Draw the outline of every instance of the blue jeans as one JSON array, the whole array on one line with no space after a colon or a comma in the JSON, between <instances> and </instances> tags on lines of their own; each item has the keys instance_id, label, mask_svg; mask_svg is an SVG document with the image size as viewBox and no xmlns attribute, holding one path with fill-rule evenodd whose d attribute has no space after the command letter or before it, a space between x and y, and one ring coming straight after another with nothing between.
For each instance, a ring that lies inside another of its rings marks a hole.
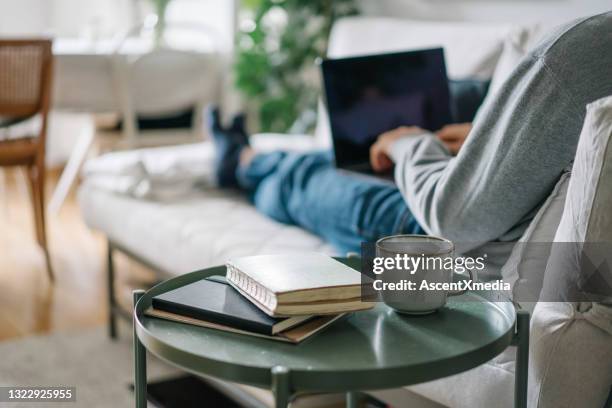
<instances>
[{"instance_id":1,"label":"blue jeans","mask_svg":"<svg viewBox=\"0 0 612 408\"><path fill-rule=\"evenodd\" d=\"M302 153L273 152L256 155L248 166L239 167L237 175L240 186L251 192L254 204L259 211L280 222L298 225L321 237L333 245L342 253L359 252L362 241L372 242L381 237L401 233L424 233L410 212L398 189L387 183L353 176L336 170L331 152Z\"/></svg>"}]
</instances>

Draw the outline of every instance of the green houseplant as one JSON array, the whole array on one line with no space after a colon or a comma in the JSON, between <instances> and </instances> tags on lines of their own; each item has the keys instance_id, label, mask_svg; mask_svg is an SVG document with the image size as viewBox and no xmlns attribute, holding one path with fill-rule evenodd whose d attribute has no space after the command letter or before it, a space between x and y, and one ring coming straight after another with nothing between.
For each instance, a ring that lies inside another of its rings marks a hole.
<instances>
[{"instance_id":1,"label":"green houseplant","mask_svg":"<svg viewBox=\"0 0 612 408\"><path fill-rule=\"evenodd\" d=\"M313 129L316 119L316 104L320 92L319 77L315 62L316 58L326 55L328 37L333 24L338 18L359 13L354 0L246 0L242 2L244 14L250 14L251 18L244 19L238 36L237 55L235 66L236 86L250 104L249 108L257 112L260 130L268 132L286 132L303 133Z\"/></svg>"},{"instance_id":2,"label":"green houseplant","mask_svg":"<svg viewBox=\"0 0 612 408\"><path fill-rule=\"evenodd\" d=\"M171 0L151 0L154 8L155 13L157 16L157 21L155 27L155 42L158 46L162 43L165 29L166 25L166 16L165 16L168 5Z\"/></svg>"}]
</instances>

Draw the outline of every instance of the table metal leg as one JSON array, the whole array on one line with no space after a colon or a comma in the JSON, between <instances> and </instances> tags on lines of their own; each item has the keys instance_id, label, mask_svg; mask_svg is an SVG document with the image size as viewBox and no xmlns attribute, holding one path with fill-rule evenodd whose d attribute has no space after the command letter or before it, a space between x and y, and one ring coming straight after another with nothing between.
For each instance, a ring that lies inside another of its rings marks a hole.
<instances>
[{"instance_id":1,"label":"table metal leg","mask_svg":"<svg viewBox=\"0 0 612 408\"><path fill-rule=\"evenodd\" d=\"M530 314L525 311L517 311L517 324L514 344L517 346L515 376L515 408L527 408L528 378L529 350Z\"/></svg>"},{"instance_id":2,"label":"table metal leg","mask_svg":"<svg viewBox=\"0 0 612 408\"><path fill-rule=\"evenodd\" d=\"M358 408L362 399L363 395L360 393L355 391L351 391L346 393L346 407L349 408Z\"/></svg>"},{"instance_id":3,"label":"table metal leg","mask_svg":"<svg viewBox=\"0 0 612 408\"><path fill-rule=\"evenodd\" d=\"M288 368L280 366L276 366L272 368L272 390L275 397L275 408L285 408L289 406L290 399L291 395L290 377L290 372Z\"/></svg>"},{"instance_id":4,"label":"table metal leg","mask_svg":"<svg viewBox=\"0 0 612 408\"><path fill-rule=\"evenodd\" d=\"M146 349L140 341L136 333L135 318L134 321L133 339L134 357L135 381L134 383L135 403L135 408L147 408L147 385L146 362ZM138 300L143 296L144 292L143 290L136 290L133 292L134 306L135 306Z\"/></svg>"}]
</instances>

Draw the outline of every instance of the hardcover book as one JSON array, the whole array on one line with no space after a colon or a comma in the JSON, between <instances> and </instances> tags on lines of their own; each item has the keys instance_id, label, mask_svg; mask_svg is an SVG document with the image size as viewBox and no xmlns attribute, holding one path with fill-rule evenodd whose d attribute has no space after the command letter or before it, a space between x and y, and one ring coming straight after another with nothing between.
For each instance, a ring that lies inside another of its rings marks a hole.
<instances>
[{"instance_id":1,"label":"hardcover book","mask_svg":"<svg viewBox=\"0 0 612 408\"><path fill-rule=\"evenodd\" d=\"M325 255L313 253L309 254L265 255L245 257L227 261L227 281L254 304L268 315L275 317L307 315L335 314L372 308L374 303L361 301L361 273Z\"/></svg>"},{"instance_id":2,"label":"hardcover book","mask_svg":"<svg viewBox=\"0 0 612 408\"><path fill-rule=\"evenodd\" d=\"M285 330L274 335L267 335L238 329L211 322L151 308L149 308L144 314L154 317L172 321L182 323L234 333L269 339L271 340L296 344L301 342L319 332L334 322L345 316L345 314L316 316L298 325Z\"/></svg>"},{"instance_id":3,"label":"hardcover book","mask_svg":"<svg viewBox=\"0 0 612 408\"><path fill-rule=\"evenodd\" d=\"M156 310L212 323L244 331L271 336L296 326L312 318L311 314L286 318L273 318L264 313L251 302L245 298L226 282L222 276L214 276L184 286L152 298L152 307Z\"/></svg>"}]
</instances>

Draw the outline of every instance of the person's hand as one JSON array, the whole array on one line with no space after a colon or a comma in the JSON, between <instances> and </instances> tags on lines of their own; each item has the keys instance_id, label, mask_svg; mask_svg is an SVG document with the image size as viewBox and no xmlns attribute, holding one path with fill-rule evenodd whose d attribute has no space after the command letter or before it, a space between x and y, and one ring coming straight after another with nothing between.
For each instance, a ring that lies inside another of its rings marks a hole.
<instances>
[{"instance_id":1,"label":"person's hand","mask_svg":"<svg viewBox=\"0 0 612 408\"><path fill-rule=\"evenodd\" d=\"M436 132L436 135L454 156L457 154L465 141L468 135L472 128L472 123L462 123L460 124L454 124L446 125Z\"/></svg>"},{"instance_id":2,"label":"person's hand","mask_svg":"<svg viewBox=\"0 0 612 408\"><path fill-rule=\"evenodd\" d=\"M413 135L421 134L425 132L423 129L412 126L403 126L383 133L378 137L376 142L370 147L370 162L374 171L381 173L388 171L394 166L389 151L392 144L397 140L401 138Z\"/></svg>"}]
</instances>

